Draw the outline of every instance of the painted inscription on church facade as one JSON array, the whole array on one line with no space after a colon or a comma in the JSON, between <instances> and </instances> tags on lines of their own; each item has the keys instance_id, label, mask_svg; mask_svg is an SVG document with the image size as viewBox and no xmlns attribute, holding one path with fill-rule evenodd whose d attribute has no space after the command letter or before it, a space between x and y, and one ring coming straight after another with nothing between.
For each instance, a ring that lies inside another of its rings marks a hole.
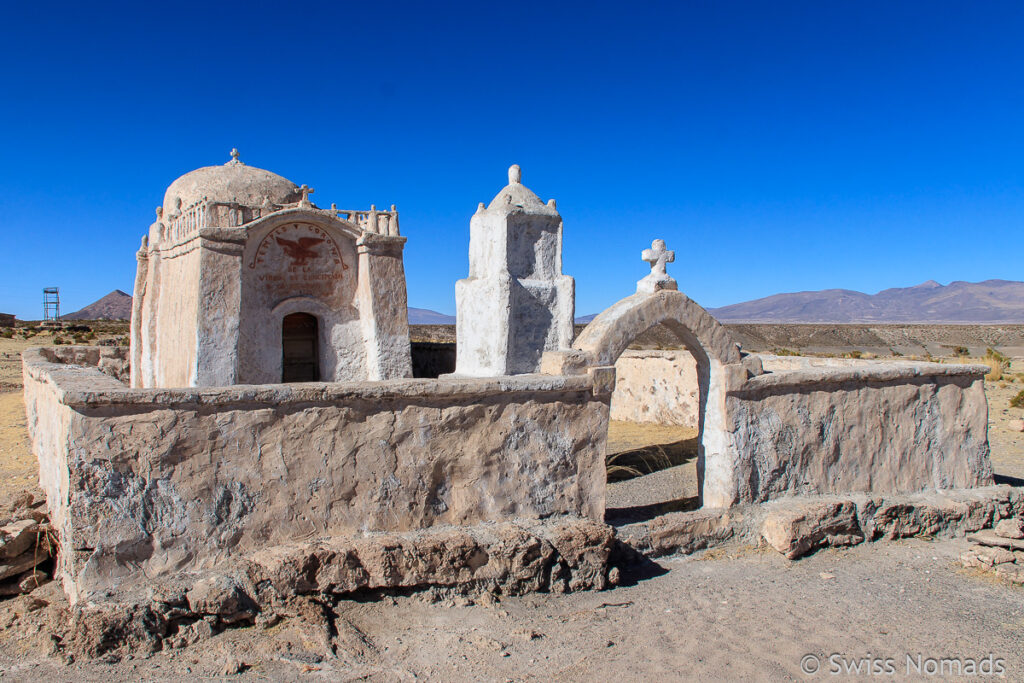
<instances>
[{"instance_id":1,"label":"painted inscription on church facade","mask_svg":"<svg viewBox=\"0 0 1024 683\"><path fill-rule=\"evenodd\" d=\"M252 270L255 281L273 299L279 300L295 296L310 296L327 302L344 303L346 292L351 292L354 284L346 282L353 277L348 272L352 258L327 229L309 223L289 223L276 227L261 240L248 266Z\"/></svg>"}]
</instances>

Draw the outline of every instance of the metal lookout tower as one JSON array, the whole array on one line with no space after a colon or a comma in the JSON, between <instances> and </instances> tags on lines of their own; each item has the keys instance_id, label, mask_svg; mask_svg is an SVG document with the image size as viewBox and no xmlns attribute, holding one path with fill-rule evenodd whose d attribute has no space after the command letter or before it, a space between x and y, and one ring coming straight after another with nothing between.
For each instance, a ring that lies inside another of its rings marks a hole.
<instances>
[{"instance_id":1,"label":"metal lookout tower","mask_svg":"<svg viewBox=\"0 0 1024 683\"><path fill-rule=\"evenodd\" d=\"M43 322L58 322L60 317L59 288L54 287L43 288Z\"/></svg>"}]
</instances>

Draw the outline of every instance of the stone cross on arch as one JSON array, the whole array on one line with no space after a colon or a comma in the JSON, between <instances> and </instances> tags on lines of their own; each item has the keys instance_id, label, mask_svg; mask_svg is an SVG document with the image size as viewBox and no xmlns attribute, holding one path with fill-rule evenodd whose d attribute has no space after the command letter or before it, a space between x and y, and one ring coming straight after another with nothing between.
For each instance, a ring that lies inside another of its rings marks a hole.
<instances>
[{"instance_id":1,"label":"stone cross on arch","mask_svg":"<svg viewBox=\"0 0 1024 683\"><path fill-rule=\"evenodd\" d=\"M678 290L677 281L667 274L666 264L675 261L675 251L666 249L665 241L661 239L652 240L651 248L642 250L641 258L651 266L651 273L637 283L637 293L652 293L662 290Z\"/></svg>"},{"instance_id":2,"label":"stone cross on arch","mask_svg":"<svg viewBox=\"0 0 1024 683\"><path fill-rule=\"evenodd\" d=\"M309 199L309 194L316 192L314 189L310 188L305 183L296 189L302 194L299 204L300 207L311 207L312 205Z\"/></svg>"}]
</instances>

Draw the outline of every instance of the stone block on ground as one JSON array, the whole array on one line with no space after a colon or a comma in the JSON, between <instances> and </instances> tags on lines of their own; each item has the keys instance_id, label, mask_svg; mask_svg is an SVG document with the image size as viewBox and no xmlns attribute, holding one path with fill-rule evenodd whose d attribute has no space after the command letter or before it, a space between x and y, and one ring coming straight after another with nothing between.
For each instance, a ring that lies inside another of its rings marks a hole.
<instances>
[{"instance_id":1,"label":"stone block on ground","mask_svg":"<svg viewBox=\"0 0 1024 683\"><path fill-rule=\"evenodd\" d=\"M20 556L13 558L0 561L0 582L9 579L25 572L35 567L44 560L48 558L48 554L40 555L36 555L31 549Z\"/></svg>"},{"instance_id":2,"label":"stone block on ground","mask_svg":"<svg viewBox=\"0 0 1024 683\"><path fill-rule=\"evenodd\" d=\"M983 529L991 523L995 509L995 502L986 499L969 497L958 499L943 495L928 494L923 499L895 502L877 501L872 520L872 538L884 537L889 540L917 536L931 536L947 532L969 532Z\"/></svg>"},{"instance_id":3,"label":"stone block on ground","mask_svg":"<svg viewBox=\"0 0 1024 683\"><path fill-rule=\"evenodd\" d=\"M981 545L999 547L1015 550L1024 550L1024 540L1011 539L1002 537L990 530L983 530L967 536L967 540Z\"/></svg>"},{"instance_id":4,"label":"stone block on ground","mask_svg":"<svg viewBox=\"0 0 1024 683\"><path fill-rule=\"evenodd\" d=\"M196 614L217 616L224 624L232 624L253 620L259 611L258 605L234 579L226 576L214 576L198 580L186 594L189 607Z\"/></svg>"},{"instance_id":5,"label":"stone block on ground","mask_svg":"<svg viewBox=\"0 0 1024 683\"><path fill-rule=\"evenodd\" d=\"M19 556L32 547L35 543L39 525L34 519L29 518L12 522L0 527L0 562Z\"/></svg>"},{"instance_id":6,"label":"stone block on ground","mask_svg":"<svg viewBox=\"0 0 1024 683\"><path fill-rule=\"evenodd\" d=\"M688 512L680 512L663 515L651 521L648 527L648 537L652 556L657 556L675 553L687 554L723 543L734 536L736 524L743 519L738 513L725 510L707 509Z\"/></svg>"},{"instance_id":7,"label":"stone block on ground","mask_svg":"<svg viewBox=\"0 0 1024 683\"><path fill-rule=\"evenodd\" d=\"M994 533L1001 537L1009 539L1024 539L1024 519L1018 518L1001 520L994 528Z\"/></svg>"},{"instance_id":8,"label":"stone block on ground","mask_svg":"<svg viewBox=\"0 0 1024 683\"><path fill-rule=\"evenodd\" d=\"M969 568L986 568L986 566L980 559L976 550L981 546L974 546L962 552L959 558L962 566Z\"/></svg>"},{"instance_id":9,"label":"stone block on ground","mask_svg":"<svg viewBox=\"0 0 1024 683\"><path fill-rule=\"evenodd\" d=\"M614 532L606 525L587 520L574 520L538 527L538 535L552 545L557 555L558 560L563 563L568 571L568 590L604 589L608 587L607 579L609 559L612 553L615 537Z\"/></svg>"},{"instance_id":10,"label":"stone block on ground","mask_svg":"<svg viewBox=\"0 0 1024 683\"><path fill-rule=\"evenodd\" d=\"M1013 553L1005 548L986 546L976 546L975 551L975 555L982 564L989 567L993 567L1002 564L1011 563L1015 563L1015 557Z\"/></svg>"},{"instance_id":11,"label":"stone block on ground","mask_svg":"<svg viewBox=\"0 0 1024 683\"><path fill-rule=\"evenodd\" d=\"M35 569L31 569L16 577L0 582L0 597L8 597L28 593L49 581L49 575L45 572Z\"/></svg>"},{"instance_id":12,"label":"stone block on ground","mask_svg":"<svg viewBox=\"0 0 1024 683\"><path fill-rule=\"evenodd\" d=\"M858 544L865 539L858 521L857 506L851 501L835 502L797 503L791 501L777 506L764 517L761 529L762 537L773 547L789 559L794 559L822 546L844 546Z\"/></svg>"},{"instance_id":13,"label":"stone block on ground","mask_svg":"<svg viewBox=\"0 0 1024 683\"><path fill-rule=\"evenodd\" d=\"M564 590L604 589L607 585L608 568L615 538L613 528L585 519L574 518L539 522L487 524L470 527L429 529L403 533L374 534L356 538L339 537L265 549L247 557L252 583L270 585L281 596L321 592L339 595L387 589L466 585L513 595L549 588L553 580Z\"/></svg>"}]
</instances>

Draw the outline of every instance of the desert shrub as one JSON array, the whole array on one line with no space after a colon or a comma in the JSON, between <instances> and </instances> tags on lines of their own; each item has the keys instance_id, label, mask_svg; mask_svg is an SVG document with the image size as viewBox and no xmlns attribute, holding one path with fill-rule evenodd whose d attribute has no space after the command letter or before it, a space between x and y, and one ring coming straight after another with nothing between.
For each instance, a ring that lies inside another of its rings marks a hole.
<instances>
[{"instance_id":1,"label":"desert shrub","mask_svg":"<svg viewBox=\"0 0 1024 683\"><path fill-rule=\"evenodd\" d=\"M95 340L96 338L96 334L95 332L90 330L86 336L84 337L88 340Z\"/></svg>"},{"instance_id":2,"label":"desert shrub","mask_svg":"<svg viewBox=\"0 0 1024 683\"><path fill-rule=\"evenodd\" d=\"M955 356L964 357L969 355L969 349L965 346L954 346L952 350Z\"/></svg>"},{"instance_id":3,"label":"desert shrub","mask_svg":"<svg viewBox=\"0 0 1024 683\"><path fill-rule=\"evenodd\" d=\"M895 349L890 349L891 355L894 357L902 357L903 355L902 353Z\"/></svg>"},{"instance_id":4,"label":"desert shrub","mask_svg":"<svg viewBox=\"0 0 1024 683\"><path fill-rule=\"evenodd\" d=\"M860 350L854 350L844 354L844 358L845 357L853 359L858 359L862 358L863 354Z\"/></svg>"},{"instance_id":5,"label":"desert shrub","mask_svg":"<svg viewBox=\"0 0 1024 683\"><path fill-rule=\"evenodd\" d=\"M53 344L56 345L62 345L67 343L65 339L63 337L59 336L55 336L53 340Z\"/></svg>"},{"instance_id":6,"label":"desert shrub","mask_svg":"<svg viewBox=\"0 0 1024 683\"><path fill-rule=\"evenodd\" d=\"M1024 389L1018 393L1018 394L1011 398L1009 403L1010 407L1015 408L1024 408Z\"/></svg>"},{"instance_id":7,"label":"desert shrub","mask_svg":"<svg viewBox=\"0 0 1024 683\"><path fill-rule=\"evenodd\" d=\"M773 353L778 356L801 356L802 354L798 351L796 351L784 348L778 348L773 351Z\"/></svg>"},{"instance_id":8,"label":"desert shrub","mask_svg":"<svg viewBox=\"0 0 1024 683\"><path fill-rule=\"evenodd\" d=\"M1010 359L990 347L986 349L985 357L981 360L990 367L990 372L986 374L985 379L991 381L997 381L1003 378L1004 373L1008 371L1010 367Z\"/></svg>"},{"instance_id":9,"label":"desert shrub","mask_svg":"<svg viewBox=\"0 0 1024 683\"><path fill-rule=\"evenodd\" d=\"M0 332L0 337L7 339L12 339L14 336L14 332L11 330L2 330L4 331Z\"/></svg>"},{"instance_id":10,"label":"desert shrub","mask_svg":"<svg viewBox=\"0 0 1024 683\"><path fill-rule=\"evenodd\" d=\"M982 359L982 363L989 366L990 370L985 376L986 381L997 381L1002 379L1002 369L1000 364L996 361L987 357Z\"/></svg>"}]
</instances>

